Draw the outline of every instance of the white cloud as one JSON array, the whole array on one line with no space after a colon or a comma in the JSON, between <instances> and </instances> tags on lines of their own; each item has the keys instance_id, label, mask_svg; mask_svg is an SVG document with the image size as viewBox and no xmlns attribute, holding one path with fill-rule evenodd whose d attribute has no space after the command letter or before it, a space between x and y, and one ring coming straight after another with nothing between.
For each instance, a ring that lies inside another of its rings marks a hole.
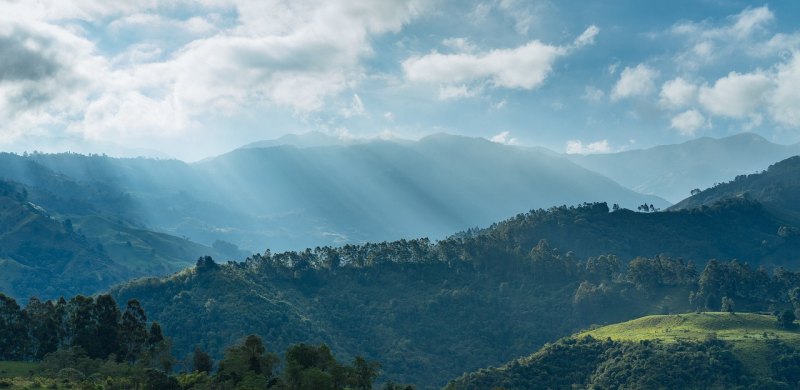
<instances>
[{"instance_id":1,"label":"white cloud","mask_svg":"<svg viewBox=\"0 0 800 390\"><path fill-rule=\"evenodd\" d=\"M698 87L679 77L663 83L659 96L659 102L663 107L670 108L681 108L693 104L696 98Z\"/></svg>"},{"instance_id":2,"label":"white cloud","mask_svg":"<svg viewBox=\"0 0 800 390\"><path fill-rule=\"evenodd\" d=\"M625 98L644 96L652 93L655 88L655 80L660 76L658 71L644 64L640 64L633 68L627 67L621 72L620 77L613 89L610 95L613 101Z\"/></svg>"},{"instance_id":3,"label":"white cloud","mask_svg":"<svg viewBox=\"0 0 800 390\"><path fill-rule=\"evenodd\" d=\"M535 3L523 0L499 0L496 4L499 9L515 21L515 29L519 34L526 35L532 26L538 22L541 12L542 3Z\"/></svg>"},{"instance_id":4,"label":"white cloud","mask_svg":"<svg viewBox=\"0 0 800 390\"><path fill-rule=\"evenodd\" d=\"M682 135L687 136L691 136L695 135L696 131L701 128L708 127L708 123L703 115L698 110L688 110L675 116L671 120L671 127L677 130Z\"/></svg>"},{"instance_id":5,"label":"white cloud","mask_svg":"<svg viewBox=\"0 0 800 390\"><path fill-rule=\"evenodd\" d=\"M413 56L403 61L402 65L405 76L409 80L418 82L437 83L444 85L443 89L446 93L440 93L440 98L444 96L453 97L472 96L468 92L476 90L465 86L469 84L487 84L496 88L502 88L530 90L539 87L551 73L554 62L559 58L570 53L571 47L548 45L535 40L514 49L497 49L482 53L470 54L465 53L445 54L435 52L422 56Z\"/></svg>"},{"instance_id":6,"label":"white cloud","mask_svg":"<svg viewBox=\"0 0 800 390\"><path fill-rule=\"evenodd\" d=\"M705 109L715 115L736 118L744 118L755 114L758 109L763 105L767 93L773 87L773 83L767 75L759 73L751 73L743 74L732 72L726 76L717 80L712 87L702 86L699 91L698 100Z\"/></svg>"},{"instance_id":7,"label":"white cloud","mask_svg":"<svg viewBox=\"0 0 800 390\"><path fill-rule=\"evenodd\" d=\"M566 54L566 49L562 47L546 45L538 41L534 41L514 49L496 49L487 53L474 55L468 54L447 54L433 53L420 57L412 57L404 61L402 65L407 78L412 81L437 82L449 84L470 82L487 79L493 86L498 87L525 89L532 89L538 87L549 74L556 59Z\"/></svg>"},{"instance_id":8,"label":"white cloud","mask_svg":"<svg viewBox=\"0 0 800 390\"><path fill-rule=\"evenodd\" d=\"M306 0L298 1L275 0L260 2L240 0L207 0L186 8L190 14L180 20L167 18L162 11L183 4L183 0L168 4L154 1L112 2L43 0L39 2L0 2L0 40L7 39L11 56L0 55L0 73L41 69L41 74L14 79L0 74L0 119L4 124L0 136L4 139L35 131L40 126L61 127L74 134L97 139L113 139L122 143L134 138L146 140L155 135L175 135L187 130L199 117L232 115L265 106L284 107L303 115L325 108L329 99L342 96L364 79L363 59L373 55L371 40L377 34L397 31L430 5L422 0L404 0L387 2ZM83 27L87 24L102 34L125 36L110 56L92 40L83 37L91 33ZM349 108L339 111L343 116L364 114L363 103L356 94ZM23 60L27 65L21 68L9 63L9 58ZM221 11L234 17L219 17ZM24 44L33 47L26 52ZM28 53L30 58L17 55Z\"/></svg>"},{"instance_id":9,"label":"white cloud","mask_svg":"<svg viewBox=\"0 0 800 390\"><path fill-rule=\"evenodd\" d=\"M673 26L670 31L675 34L686 38L687 46L685 50L675 55L674 60L677 66L682 69L695 70L718 59L744 52L753 55L766 55L768 48L764 43L763 39L768 26L775 20L775 14L766 6L754 8L749 8L727 18L726 22L715 26L708 21L698 22L681 22Z\"/></svg>"},{"instance_id":10,"label":"white cloud","mask_svg":"<svg viewBox=\"0 0 800 390\"><path fill-rule=\"evenodd\" d=\"M508 145L518 145L518 140L511 136L509 131L504 131L491 137L489 140L493 142Z\"/></svg>"},{"instance_id":11,"label":"white cloud","mask_svg":"<svg viewBox=\"0 0 800 390\"><path fill-rule=\"evenodd\" d=\"M800 86L800 57L800 53L796 53L791 59L784 64L778 65L774 80L776 88L772 92L769 97L768 104L768 108L774 121L785 126L796 127L800 127Z\"/></svg>"},{"instance_id":12,"label":"white cloud","mask_svg":"<svg viewBox=\"0 0 800 390\"><path fill-rule=\"evenodd\" d=\"M451 49L457 52L465 53L469 53L473 52L477 50L476 46L467 39L458 37L460 38L449 38L442 40L442 45Z\"/></svg>"},{"instance_id":13,"label":"white cloud","mask_svg":"<svg viewBox=\"0 0 800 390\"><path fill-rule=\"evenodd\" d=\"M465 85L450 85L440 87L439 94L438 96L439 100L447 100L464 98L473 97L478 93L478 89L471 89Z\"/></svg>"},{"instance_id":14,"label":"white cloud","mask_svg":"<svg viewBox=\"0 0 800 390\"><path fill-rule=\"evenodd\" d=\"M586 86L584 94L582 97L583 99L594 102L602 100L605 96L604 91L600 89L593 86Z\"/></svg>"},{"instance_id":15,"label":"white cloud","mask_svg":"<svg viewBox=\"0 0 800 390\"><path fill-rule=\"evenodd\" d=\"M353 96L350 105L342 110L342 115L347 118L358 116L365 116L366 112L363 102L358 94L353 94Z\"/></svg>"},{"instance_id":16,"label":"white cloud","mask_svg":"<svg viewBox=\"0 0 800 390\"><path fill-rule=\"evenodd\" d=\"M606 139L586 144L579 140L568 140L565 149L567 154L588 154L607 153L612 152L608 141Z\"/></svg>"},{"instance_id":17,"label":"white cloud","mask_svg":"<svg viewBox=\"0 0 800 390\"><path fill-rule=\"evenodd\" d=\"M581 47L594 44L594 40L600 31L599 27L592 25L584 31L578 38L576 38L573 44L577 47Z\"/></svg>"}]
</instances>

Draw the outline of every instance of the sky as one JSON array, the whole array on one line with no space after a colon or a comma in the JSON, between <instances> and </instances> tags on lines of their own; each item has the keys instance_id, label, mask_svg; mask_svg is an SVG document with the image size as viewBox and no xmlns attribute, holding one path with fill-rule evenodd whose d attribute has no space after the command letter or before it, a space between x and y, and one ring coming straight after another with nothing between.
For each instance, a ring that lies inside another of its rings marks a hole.
<instances>
[{"instance_id":1,"label":"sky","mask_svg":"<svg viewBox=\"0 0 800 390\"><path fill-rule=\"evenodd\" d=\"M396 137L414 139L441 132L485 138L508 144L540 146L567 153L606 153L680 142L703 136L722 137L750 130L778 144L800 143L800 1L780 1L771 3L721 0L672 1L367 0L206 0L190 1L0 0L0 150L17 152L38 150L160 155L192 161L231 150L245 143L315 130L344 138Z\"/></svg>"}]
</instances>

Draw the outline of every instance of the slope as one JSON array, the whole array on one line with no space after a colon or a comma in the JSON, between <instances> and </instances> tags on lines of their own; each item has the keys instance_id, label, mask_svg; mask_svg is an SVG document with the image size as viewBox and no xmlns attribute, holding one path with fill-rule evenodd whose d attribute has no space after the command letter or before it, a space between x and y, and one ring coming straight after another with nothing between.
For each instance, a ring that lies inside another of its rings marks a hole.
<instances>
[{"instance_id":1,"label":"slope","mask_svg":"<svg viewBox=\"0 0 800 390\"><path fill-rule=\"evenodd\" d=\"M55 298L62 295L88 294L107 289L112 285L135 277L168 274L190 265L192 260L204 255L219 255L216 250L184 239L136 227L123 219L106 215L88 203L70 202L68 190L59 196L17 183L0 180L0 272L0 291L13 297L24 298L35 296L42 298ZM71 210L65 215L57 210ZM75 189L85 188L73 183ZM53 209L42 205L53 205Z\"/></svg>"},{"instance_id":2,"label":"slope","mask_svg":"<svg viewBox=\"0 0 800 390\"><path fill-rule=\"evenodd\" d=\"M727 180L738 175L755 173L764 169L770 164L800 153L800 144L788 145L780 145L772 143L753 133L743 133L721 139L701 138L674 145L665 145L642 150L637 150L606 154L586 155L568 155L569 159L586 168L602 174L635 191L648 194L656 194L674 203L688 197L691 190L706 188L712 184Z\"/></svg>"},{"instance_id":3,"label":"slope","mask_svg":"<svg viewBox=\"0 0 800 390\"><path fill-rule=\"evenodd\" d=\"M721 388L745 387L758 388L789 388L796 385L797 371L800 367L800 330L796 327L786 329L779 326L773 316L744 313L693 313L689 314L650 316L581 333L546 346L536 353L495 368L490 368L464 375L448 384L447 389L482 389L498 387L510 389L553 388L575 386L583 388Z\"/></svg>"},{"instance_id":4,"label":"slope","mask_svg":"<svg viewBox=\"0 0 800 390\"><path fill-rule=\"evenodd\" d=\"M426 236L437 239L459 230L491 223L531 208L605 200L631 208L646 203L664 208L668 203L656 197L637 194L602 176L580 167L564 158L538 149L507 146L481 139L437 134L416 142L375 140L331 145L322 136L294 137L253 145L192 164L173 160L125 159L70 154L17 156L9 164L19 166L4 173L10 179L31 185L42 182L31 177L62 177L99 190L88 193L121 194L122 198L82 199L114 215L114 209L120 210L119 217L146 228L189 238L208 245L217 240L224 240L252 250L268 247L279 250ZM29 169L31 164L48 171L48 176ZM58 188L51 180L45 183L50 188ZM6 161L16 156L4 156Z\"/></svg>"},{"instance_id":5,"label":"slope","mask_svg":"<svg viewBox=\"0 0 800 390\"><path fill-rule=\"evenodd\" d=\"M349 357L360 355L383 362L386 373L393 378L428 387L445 385L443 381L465 371L503 362L590 324L667 311L689 311L698 305L717 306L721 296L732 295L728 286L759 286L734 296L742 306L758 310L789 298L785 289L796 285L793 273L784 272L779 280L735 262L728 267L710 261L707 275L698 275L694 263L673 259L680 257L702 264L711 257L752 259L753 263L796 264L800 239L778 237L775 218L754 203L734 202L701 210L651 213L610 212L604 203L533 211L479 231L466 232L432 244L428 239L406 240L254 256L241 263L218 265L203 260L198 266L164 279L147 279L116 287L112 292L119 302L136 297L174 338L179 354L188 353L197 342L218 355L224 346L251 332L262 335L272 350L279 350L294 342L324 342ZM623 266L633 256L670 253L673 257L638 258ZM617 252L624 253L623 258L597 255Z\"/></svg>"},{"instance_id":6,"label":"slope","mask_svg":"<svg viewBox=\"0 0 800 390\"><path fill-rule=\"evenodd\" d=\"M774 214L794 223L800 222L800 205L798 201L800 197L800 156L795 156L771 165L767 170L756 174L738 176L732 181L714 186L692 196L674 205L671 209L688 209L711 205L722 200L732 198L745 198L755 200L761 203Z\"/></svg>"}]
</instances>

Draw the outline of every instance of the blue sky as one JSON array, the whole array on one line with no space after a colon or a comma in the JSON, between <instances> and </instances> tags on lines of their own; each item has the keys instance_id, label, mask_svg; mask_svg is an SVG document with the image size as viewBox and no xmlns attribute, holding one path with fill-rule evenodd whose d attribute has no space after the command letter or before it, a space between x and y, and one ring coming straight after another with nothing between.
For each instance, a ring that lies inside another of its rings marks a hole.
<instances>
[{"instance_id":1,"label":"blue sky","mask_svg":"<svg viewBox=\"0 0 800 390\"><path fill-rule=\"evenodd\" d=\"M418 138L438 132L478 136L507 143L544 146L559 152L609 152L684 141L703 136L720 137L750 130L783 144L800 142L800 2L679 1L370 1L336 0L255 1L233 0L111 2L46 0L34 1L0 1L0 148L7 150L70 150L136 153L142 149L160 150L174 157L192 160L224 152L247 142L314 130L351 138L376 137Z\"/></svg>"}]
</instances>

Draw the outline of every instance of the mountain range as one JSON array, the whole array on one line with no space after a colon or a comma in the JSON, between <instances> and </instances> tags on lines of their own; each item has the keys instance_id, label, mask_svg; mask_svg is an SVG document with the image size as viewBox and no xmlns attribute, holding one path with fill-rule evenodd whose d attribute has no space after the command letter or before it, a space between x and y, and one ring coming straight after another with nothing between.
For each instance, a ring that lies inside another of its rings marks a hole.
<instances>
[{"instance_id":1,"label":"mountain range","mask_svg":"<svg viewBox=\"0 0 800 390\"><path fill-rule=\"evenodd\" d=\"M588 169L603 174L626 187L645 194L655 194L675 204L688 196L693 189L705 189L739 175L758 173L765 169L771 164L789 157L800 154L800 143L791 145L782 145L773 143L756 134L750 133L742 133L719 139L703 137L680 144L659 146L651 148L603 154L577 155L567 155L570 160Z\"/></svg>"}]
</instances>

